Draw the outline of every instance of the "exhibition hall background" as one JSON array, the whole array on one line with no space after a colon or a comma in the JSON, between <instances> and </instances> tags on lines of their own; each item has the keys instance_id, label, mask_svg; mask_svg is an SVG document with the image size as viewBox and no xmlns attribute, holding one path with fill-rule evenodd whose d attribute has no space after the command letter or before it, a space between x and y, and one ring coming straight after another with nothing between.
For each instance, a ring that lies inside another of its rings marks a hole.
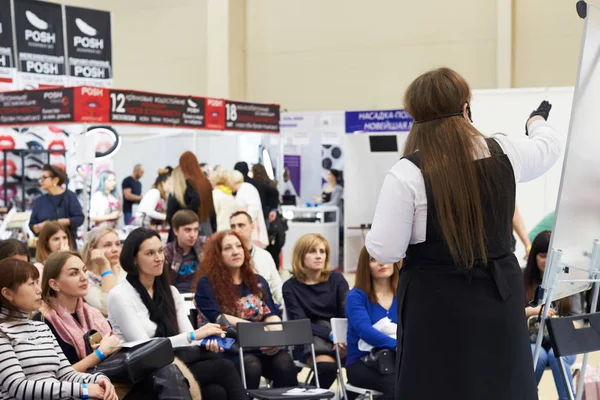
<instances>
[{"instance_id":1,"label":"exhibition hall background","mask_svg":"<svg viewBox=\"0 0 600 400\"><path fill-rule=\"evenodd\" d=\"M368 2L360 0L174 0L169 2L154 0L63 0L64 4L112 11L115 41L114 48L115 87L170 93L178 93L280 103L286 110L349 110L402 108L402 93L411 80L424 70L443 65L455 68L466 77L474 89L573 86L575 82L583 21L575 15L575 1L563 0L429 0L425 1L383 0ZM591 4L600 5L600 0L591 0ZM437 8L443 12L432 13Z\"/></svg>"}]
</instances>

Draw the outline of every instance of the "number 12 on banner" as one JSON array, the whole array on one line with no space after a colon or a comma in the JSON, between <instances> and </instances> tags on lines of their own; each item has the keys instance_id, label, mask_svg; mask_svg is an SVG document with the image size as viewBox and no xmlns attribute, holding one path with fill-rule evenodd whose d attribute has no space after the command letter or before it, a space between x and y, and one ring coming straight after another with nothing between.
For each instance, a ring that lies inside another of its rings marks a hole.
<instances>
[{"instance_id":1,"label":"number 12 on banner","mask_svg":"<svg viewBox=\"0 0 600 400\"><path fill-rule=\"evenodd\" d=\"M110 93L111 103L111 111L115 113L125 113L126 109L124 108L125 100L125 94L123 93Z\"/></svg>"},{"instance_id":2,"label":"number 12 on banner","mask_svg":"<svg viewBox=\"0 0 600 400\"><path fill-rule=\"evenodd\" d=\"M237 108L236 104L225 103L226 111L226 119L229 121L236 121L238 116L237 113Z\"/></svg>"}]
</instances>

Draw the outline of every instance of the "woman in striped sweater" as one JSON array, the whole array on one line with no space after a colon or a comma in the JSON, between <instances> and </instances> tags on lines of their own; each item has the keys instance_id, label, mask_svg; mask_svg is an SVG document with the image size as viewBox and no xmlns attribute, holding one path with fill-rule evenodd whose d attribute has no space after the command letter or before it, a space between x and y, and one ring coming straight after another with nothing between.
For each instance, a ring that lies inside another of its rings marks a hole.
<instances>
[{"instance_id":1,"label":"woman in striped sweater","mask_svg":"<svg viewBox=\"0 0 600 400\"><path fill-rule=\"evenodd\" d=\"M100 374L88 374L75 371L64 355L55 338L45 323L28 320L29 313L37 311L41 304L41 290L38 283L39 272L32 264L19 260L7 259L0 262L0 400L59 399L81 399L94 398L108 400L118 400L113 386L108 378Z\"/></svg>"}]
</instances>

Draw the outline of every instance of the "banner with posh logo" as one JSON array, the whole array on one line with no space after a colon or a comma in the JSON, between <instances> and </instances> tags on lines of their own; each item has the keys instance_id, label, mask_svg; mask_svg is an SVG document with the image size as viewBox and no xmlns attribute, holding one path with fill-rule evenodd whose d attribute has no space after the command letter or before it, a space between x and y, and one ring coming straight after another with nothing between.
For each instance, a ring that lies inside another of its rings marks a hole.
<instances>
[{"instance_id":1,"label":"banner with posh logo","mask_svg":"<svg viewBox=\"0 0 600 400\"><path fill-rule=\"evenodd\" d=\"M0 0L0 91L13 90L16 71L14 56L12 21L11 17L12 13L10 0Z\"/></svg>"},{"instance_id":2,"label":"banner with posh logo","mask_svg":"<svg viewBox=\"0 0 600 400\"><path fill-rule=\"evenodd\" d=\"M15 26L15 32L17 40L17 66L18 70L17 81L17 87L21 89L32 89L66 85L65 51L64 47L62 5L33 0L20 0L14 2Z\"/></svg>"},{"instance_id":3,"label":"banner with posh logo","mask_svg":"<svg viewBox=\"0 0 600 400\"><path fill-rule=\"evenodd\" d=\"M77 7L65 6L67 40L69 85L74 86L89 85L107 87L112 87L113 80L112 59L111 14L108 12Z\"/></svg>"}]
</instances>

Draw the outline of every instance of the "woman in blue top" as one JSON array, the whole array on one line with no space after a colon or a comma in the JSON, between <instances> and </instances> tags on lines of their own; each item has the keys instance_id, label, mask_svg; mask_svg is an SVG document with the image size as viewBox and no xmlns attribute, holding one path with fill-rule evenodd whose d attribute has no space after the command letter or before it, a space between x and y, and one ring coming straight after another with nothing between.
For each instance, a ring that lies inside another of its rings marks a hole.
<instances>
[{"instance_id":1,"label":"woman in blue top","mask_svg":"<svg viewBox=\"0 0 600 400\"><path fill-rule=\"evenodd\" d=\"M61 186L68 180L65 172L56 166L48 165L44 165L42 169L42 174L40 178L40 188L48 193L39 197L34 201L29 227L38 236L47 221L56 221L69 229L73 243L73 247L76 248L77 228L83 224L84 220L84 215L80 204L75 193Z\"/></svg>"},{"instance_id":2,"label":"woman in blue top","mask_svg":"<svg viewBox=\"0 0 600 400\"><path fill-rule=\"evenodd\" d=\"M385 348L395 351L397 344L396 338L397 310L397 304L395 295L399 276L398 270L393 264L382 264L378 262L369 255L364 246L359 257L357 269L355 286L348 294L346 304L346 314L348 321L346 370L349 383L356 386L375 390L384 393L379 399L394 399L395 374L383 375L377 370L363 363L361 358L369 353L370 349L380 349Z\"/></svg>"}]
</instances>

